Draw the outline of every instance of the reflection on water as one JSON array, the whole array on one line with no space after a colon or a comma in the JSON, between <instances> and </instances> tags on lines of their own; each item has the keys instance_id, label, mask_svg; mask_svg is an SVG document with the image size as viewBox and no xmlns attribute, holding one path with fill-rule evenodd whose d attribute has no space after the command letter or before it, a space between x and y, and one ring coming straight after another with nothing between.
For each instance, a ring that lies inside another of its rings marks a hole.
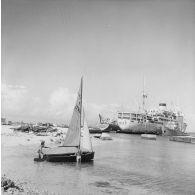
<instances>
[{"instance_id":1,"label":"reflection on water","mask_svg":"<svg viewBox=\"0 0 195 195\"><path fill-rule=\"evenodd\" d=\"M157 137L157 141L145 140L141 139L139 135L113 134L114 141L102 141L102 144L95 147L95 160L90 163L76 164L78 163L63 163L35 162L33 161L36 151L36 146L19 146L14 148L2 148L2 173L5 173L13 179L19 179L23 181L26 181L31 185L39 189L43 189L52 192L56 192L60 194L104 194L108 193L117 194L195 194L195 145L175 142L170 142L167 137Z\"/></svg>"}]
</instances>

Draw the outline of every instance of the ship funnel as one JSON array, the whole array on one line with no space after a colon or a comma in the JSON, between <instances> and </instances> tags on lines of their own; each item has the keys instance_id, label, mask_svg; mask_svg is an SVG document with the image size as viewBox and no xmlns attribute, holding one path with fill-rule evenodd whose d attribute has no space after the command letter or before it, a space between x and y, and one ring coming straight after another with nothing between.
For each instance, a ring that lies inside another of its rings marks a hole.
<instances>
[{"instance_id":1,"label":"ship funnel","mask_svg":"<svg viewBox=\"0 0 195 195\"><path fill-rule=\"evenodd\" d=\"M161 111L165 111L166 109L166 103L159 103L159 108Z\"/></svg>"}]
</instances>

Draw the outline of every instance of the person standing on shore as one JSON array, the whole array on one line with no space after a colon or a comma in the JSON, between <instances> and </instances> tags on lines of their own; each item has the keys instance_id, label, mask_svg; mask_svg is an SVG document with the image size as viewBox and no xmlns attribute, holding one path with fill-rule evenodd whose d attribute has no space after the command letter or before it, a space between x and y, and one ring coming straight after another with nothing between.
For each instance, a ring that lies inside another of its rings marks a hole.
<instances>
[{"instance_id":1,"label":"person standing on shore","mask_svg":"<svg viewBox=\"0 0 195 195\"><path fill-rule=\"evenodd\" d=\"M38 157L39 159L43 159L43 154L44 154L42 150L45 146L45 141L41 141L41 145L39 150L38 148Z\"/></svg>"}]
</instances>

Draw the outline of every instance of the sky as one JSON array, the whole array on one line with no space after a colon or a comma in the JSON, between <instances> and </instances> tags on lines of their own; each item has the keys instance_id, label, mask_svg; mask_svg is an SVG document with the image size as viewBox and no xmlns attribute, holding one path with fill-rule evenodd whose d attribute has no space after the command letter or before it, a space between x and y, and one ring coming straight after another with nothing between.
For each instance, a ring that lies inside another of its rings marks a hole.
<instances>
[{"instance_id":1,"label":"sky","mask_svg":"<svg viewBox=\"0 0 195 195\"><path fill-rule=\"evenodd\" d=\"M189 131L195 131L195 27L195 1L191 0L84 0L2 0L2 42L1 83L2 103L1 114L8 119L15 121L47 121L59 123L69 123L72 113L82 75L84 80L83 96L86 115L89 124L94 124L98 122L98 116L99 112L105 116L114 117L117 111L124 110L129 111L137 110L142 103L141 96L143 88L143 76L144 78L144 88L147 94L146 107L149 109L158 107L159 102L166 102L168 108L177 108L184 112Z\"/></svg>"}]
</instances>

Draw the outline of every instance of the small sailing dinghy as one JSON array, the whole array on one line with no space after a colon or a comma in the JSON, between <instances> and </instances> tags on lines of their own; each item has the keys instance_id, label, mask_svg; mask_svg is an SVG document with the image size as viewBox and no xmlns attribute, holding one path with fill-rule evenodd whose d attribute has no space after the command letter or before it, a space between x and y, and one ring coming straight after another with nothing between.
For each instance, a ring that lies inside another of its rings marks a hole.
<instances>
[{"instance_id":1,"label":"small sailing dinghy","mask_svg":"<svg viewBox=\"0 0 195 195\"><path fill-rule=\"evenodd\" d=\"M73 113L72 117L67 134L63 143L63 145L53 148L47 148L43 149L44 157L43 157L46 161L53 162L74 162L78 161L85 162L93 160L94 156L94 152L92 146L90 135L86 120L82 106L82 97L83 79L81 79L81 83ZM82 123L83 121L83 128L81 128Z\"/></svg>"}]
</instances>

